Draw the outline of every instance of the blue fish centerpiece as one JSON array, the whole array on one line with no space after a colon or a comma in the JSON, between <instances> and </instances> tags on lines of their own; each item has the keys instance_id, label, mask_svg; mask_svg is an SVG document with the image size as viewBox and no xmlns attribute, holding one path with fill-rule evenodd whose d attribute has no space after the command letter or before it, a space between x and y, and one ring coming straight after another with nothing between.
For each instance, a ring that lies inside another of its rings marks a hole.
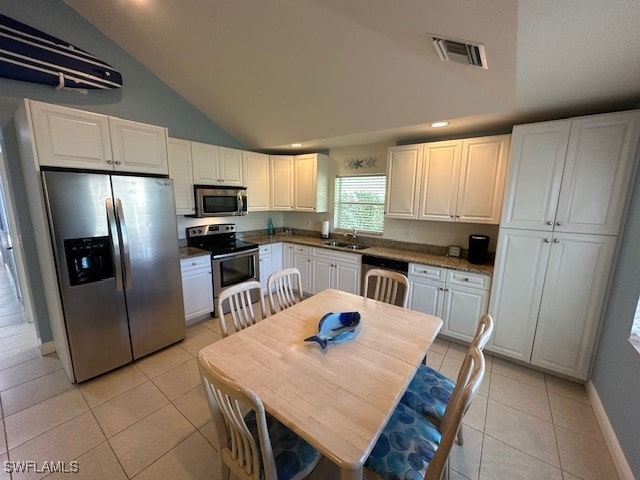
<instances>
[{"instance_id":1,"label":"blue fish centerpiece","mask_svg":"<svg viewBox=\"0 0 640 480\"><path fill-rule=\"evenodd\" d=\"M354 338L357 334L361 316L359 312L342 312L340 313L328 313L323 316L318 325L318 333L310 337L304 339L304 341L317 342L324 351L329 343L337 343Z\"/></svg>"}]
</instances>

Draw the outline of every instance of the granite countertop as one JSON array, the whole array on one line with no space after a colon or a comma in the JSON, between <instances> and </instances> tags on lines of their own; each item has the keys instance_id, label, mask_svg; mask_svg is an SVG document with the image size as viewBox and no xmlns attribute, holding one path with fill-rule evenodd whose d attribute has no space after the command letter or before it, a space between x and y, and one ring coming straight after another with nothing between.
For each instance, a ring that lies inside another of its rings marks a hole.
<instances>
[{"instance_id":1,"label":"granite countertop","mask_svg":"<svg viewBox=\"0 0 640 480\"><path fill-rule=\"evenodd\" d=\"M482 265L471 264L466 259L409 250L379 246L371 246L362 250L354 251L339 247L330 247L324 244L327 240L319 237L291 234L277 234L273 235L260 235L243 237L247 241L259 244L266 244L280 242L286 242L330 249L357 254L364 255L363 254L415 263L430 265L474 273L489 275L493 275L493 264L489 263Z\"/></svg>"},{"instance_id":2,"label":"granite countertop","mask_svg":"<svg viewBox=\"0 0 640 480\"><path fill-rule=\"evenodd\" d=\"M179 252L180 260L186 259L194 257L202 256L206 255L209 256L212 254L208 251L197 248L185 246L179 248Z\"/></svg>"}]
</instances>

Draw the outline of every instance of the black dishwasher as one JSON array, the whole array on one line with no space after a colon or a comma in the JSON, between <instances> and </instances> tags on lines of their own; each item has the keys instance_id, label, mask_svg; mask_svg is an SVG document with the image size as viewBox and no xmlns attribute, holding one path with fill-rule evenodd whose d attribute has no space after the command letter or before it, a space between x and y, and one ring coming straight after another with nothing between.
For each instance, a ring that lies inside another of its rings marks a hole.
<instances>
[{"instance_id":1,"label":"black dishwasher","mask_svg":"<svg viewBox=\"0 0 640 480\"><path fill-rule=\"evenodd\" d=\"M370 291L367 291L367 287L365 284L366 273L370 270L375 269L379 269L388 270L400 273L406 276L408 273L408 262L404 261L385 258L368 255L362 255L362 267L361 290L363 296L369 297L373 295L373 290L375 287L375 282L371 281L368 287ZM403 286L400 285L397 298L402 300L403 296Z\"/></svg>"}]
</instances>

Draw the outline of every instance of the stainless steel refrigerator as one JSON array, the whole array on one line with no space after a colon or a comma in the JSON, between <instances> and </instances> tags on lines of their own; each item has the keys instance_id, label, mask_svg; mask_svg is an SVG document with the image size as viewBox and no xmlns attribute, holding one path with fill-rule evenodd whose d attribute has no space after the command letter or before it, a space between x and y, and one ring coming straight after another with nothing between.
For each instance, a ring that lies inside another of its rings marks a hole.
<instances>
[{"instance_id":1,"label":"stainless steel refrigerator","mask_svg":"<svg viewBox=\"0 0 640 480\"><path fill-rule=\"evenodd\" d=\"M80 382L118 367L185 338L185 325L172 180L164 178L128 176L60 171L44 171L42 176L56 263L56 267L69 345L75 377Z\"/></svg>"}]
</instances>

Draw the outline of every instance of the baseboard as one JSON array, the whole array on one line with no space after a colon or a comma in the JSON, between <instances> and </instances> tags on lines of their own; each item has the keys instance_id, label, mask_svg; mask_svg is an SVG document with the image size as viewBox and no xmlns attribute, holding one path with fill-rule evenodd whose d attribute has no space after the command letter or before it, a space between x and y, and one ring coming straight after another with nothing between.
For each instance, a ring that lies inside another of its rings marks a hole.
<instances>
[{"instance_id":1,"label":"baseboard","mask_svg":"<svg viewBox=\"0 0 640 480\"><path fill-rule=\"evenodd\" d=\"M53 353L56 351L55 345L53 341L43 343L40 345L40 349L41 355L45 355Z\"/></svg>"},{"instance_id":2,"label":"baseboard","mask_svg":"<svg viewBox=\"0 0 640 480\"><path fill-rule=\"evenodd\" d=\"M634 475L629 465L615 433L610 422L596 389L590 379L585 385L587 393L596 417L604 436L605 441L620 480L635 480Z\"/></svg>"}]
</instances>

